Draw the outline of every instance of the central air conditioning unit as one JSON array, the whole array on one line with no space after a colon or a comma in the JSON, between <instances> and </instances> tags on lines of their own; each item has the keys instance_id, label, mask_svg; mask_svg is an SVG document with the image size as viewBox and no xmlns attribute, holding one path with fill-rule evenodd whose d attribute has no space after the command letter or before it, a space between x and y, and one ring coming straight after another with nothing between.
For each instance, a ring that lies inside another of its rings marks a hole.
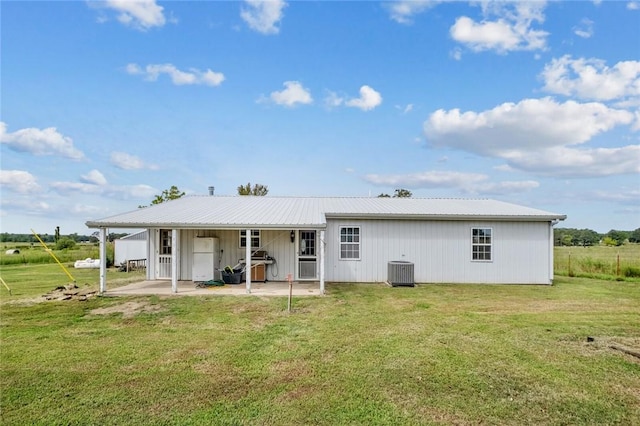
<instances>
[{"instance_id":1,"label":"central air conditioning unit","mask_svg":"<svg viewBox=\"0 0 640 426\"><path fill-rule=\"evenodd\" d=\"M388 281L393 287L400 286L409 286L413 287L415 285L414 278L414 264L410 262L404 261L389 261L388 264Z\"/></svg>"}]
</instances>

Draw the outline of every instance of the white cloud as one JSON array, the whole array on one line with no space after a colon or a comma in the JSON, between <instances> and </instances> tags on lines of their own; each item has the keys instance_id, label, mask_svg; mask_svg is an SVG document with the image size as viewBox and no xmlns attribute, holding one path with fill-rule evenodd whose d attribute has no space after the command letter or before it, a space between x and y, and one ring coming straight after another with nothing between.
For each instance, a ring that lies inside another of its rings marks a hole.
<instances>
[{"instance_id":1,"label":"white cloud","mask_svg":"<svg viewBox=\"0 0 640 426\"><path fill-rule=\"evenodd\" d=\"M178 85L205 85L214 87L220 85L225 79L224 74L213 71L209 69L202 71L191 67L188 71L182 71L178 69L172 64L149 64L143 69L135 63L130 63L125 68L127 73L133 75L144 75L146 80L151 81L156 81L161 74L167 74L171 79L173 84Z\"/></svg>"},{"instance_id":2,"label":"white cloud","mask_svg":"<svg viewBox=\"0 0 640 426\"><path fill-rule=\"evenodd\" d=\"M83 204L75 204L70 208L70 213L76 216L87 217L96 216L104 213L104 208L100 207Z\"/></svg>"},{"instance_id":3,"label":"white cloud","mask_svg":"<svg viewBox=\"0 0 640 426\"><path fill-rule=\"evenodd\" d=\"M545 50L548 32L531 28L534 22L543 23L544 19L543 11L546 6L546 1L523 2L481 2L485 18L479 23L466 16L458 17L450 30L450 34L453 39L467 46L475 51L494 50L500 53L519 50ZM498 18L494 20L486 19L490 16Z\"/></svg>"},{"instance_id":4,"label":"white cloud","mask_svg":"<svg viewBox=\"0 0 640 426\"><path fill-rule=\"evenodd\" d=\"M2 200L2 207L8 211L17 211L21 215L38 215L50 213L52 207L45 201L35 200L31 197L28 198L24 197L23 198L5 199ZM7 212L3 210L5 216Z\"/></svg>"},{"instance_id":5,"label":"white cloud","mask_svg":"<svg viewBox=\"0 0 640 426\"><path fill-rule=\"evenodd\" d=\"M625 61L619 62L612 67L608 67L603 60L582 58L574 59L568 54L560 58L554 59L545 66L540 76L544 82L543 90L552 93L568 96L576 96L580 98L604 101L627 98L640 97L640 61Z\"/></svg>"},{"instance_id":6,"label":"white cloud","mask_svg":"<svg viewBox=\"0 0 640 426\"><path fill-rule=\"evenodd\" d=\"M610 190L606 191L602 190L596 190L588 194L590 199L595 199L609 202L610 201L625 204L638 204L640 201L640 189L624 189L620 190Z\"/></svg>"},{"instance_id":7,"label":"white cloud","mask_svg":"<svg viewBox=\"0 0 640 426\"><path fill-rule=\"evenodd\" d=\"M275 91L270 94L270 100L276 104L289 107L293 107L299 104L310 104L314 102L309 90L302 86L301 82L295 81L287 81L282 84L286 87L281 91ZM260 98L259 102L265 100Z\"/></svg>"},{"instance_id":8,"label":"white cloud","mask_svg":"<svg viewBox=\"0 0 640 426\"><path fill-rule=\"evenodd\" d=\"M337 93L329 91L328 95L325 97L324 101L325 105L329 108L332 108L340 106L345 103L344 102L344 98L338 95Z\"/></svg>"},{"instance_id":9,"label":"white cloud","mask_svg":"<svg viewBox=\"0 0 640 426\"><path fill-rule=\"evenodd\" d=\"M412 111L414 107L414 105L412 104L407 104L406 106L398 105L397 105L394 107L403 113L401 114L406 114Z\"/></svg>"},{"instance_id":10,"label":"white cloud","mask_svg":"<svg viewBox=\"0 0 640 426\"><path fill-rule=\"evenodd\" d=\"M544 149L536 152L521 152L515 151L504 156L511 165L521 170L534 172L543 175L562 177L590 177L640 173L640 145L632 145L616 148L586 148L582 149L566 147L556 147Z\"/></svg>"},{"instance_id":11,"label":"white cloud","mask_svg":"<svg viewBox=\"0 0 640 426\"><path fill-rule=\"evenodd\" d=\"M374 109L382 103L382 97L379 92L376 91L372 88L366 85L364 85L359 89L360 97L358 98L351 99L345 102L345 105L348 106L358 108L364 111L368 111Z\"/></svg>"},{"instance_id":12,"label":"white cloud","mask_svg":"<svg viewBox=\"0 0 640 426\"><path fill-rule=\"evenodd\" d=\"M640 167L639 146L635 145L618 148L598 148L580 149L571 146L585 143L597 135L610 130L619 125L633 125L635 115L625 110L613 109L599 103L579 103L572 101L558 103L550 98L538 99L526 99L516 104L506 103L489 110L477 113L472 111L465 112L455 109L449 111L441 110L434 112L424 124L425 134L430 145L459 149L485 156L501 158L507 161L510 167L546 175L561 176L603 176L638 172Z\"/></svg>"},{"instance_id":13,"label":"white cloud","mask_svg":"<svg viewBox=\"0 0 640 426\"><path fill-rule=\"evenodd\" d=\"M97 185L104 185L108 184L106 179L102 173L95 169L90 171L90 172L86 174L81 176L81 181L85 183Z\"/></svg>"},{"instance_id":14,"label":"white cloud","mask_svg":"<svg viewBox=\"0 0 640 426\"><path fill-rule=\"evenodd\" d=\"M629 1L626 6L628 10L640 10L640 2L636 1Z\"/></svg>"},{"instance_id":15,"label":"white cloud","mask_svg":"<svg viewBox=\"0 0 640 426\"><path fill-rule=\"evenodd\" d=\"M144 30L154 27L161 27L167 22L163 13L163 7L156 4L156 0L106 0L104 6L119 12L118 21L125 25L133 27L137 29Z\"/></svg>"},{"instance_id":16,"label":"white cloud","mask_svg":"<svg viewBox=\"0 0 640 426\"><path fill-rule=\"evenodd\" d=\"M389 3L388 7L391 19L399 23L406 24L411 24L413 21L413 16L421 13L432 7L443 2L439 0L401 0Z\"/></svg>"},{"instance_id":17,"label":"white cloud","mask_svg":"<svg viewBox=\"0 0 640 426\"><path fill-rule=\"evenodd\" d=\"M516 103L504 103L490 110L477 113L472 111L462 112L458 109L446 111L441 109L433 113L424 124L424 130L428 140L435 146L446 146L465 150L483 155L492 155L503 156L515 150L532 151L547 147L581 144L600 133L610 130L618 125L631 124L635 116L628 111L610 108L600 103L578 103L574 101L559 103L550 98L526 99Z\"/></svg>"},{"instance_id":18,"label":"white cloud","mask_svg":"<svg viewBox=\"0 0 640 426\"><path fill-rule=\"evenodd\" d=\"M4 122L0 122L0 143L7 144L12 150L20 152L27 152L37 156L46 155L55 155L74 160L80 160L84 158L84 154L74 147L72 139L57 132L56 128L52 127L43 129L31 128L22 129L12 133L7 133L6 129L7 127Z\"/></svg>"},{"instance_id":19,"label":"white cloud","mask_svg":"<svg viewBox=\"0 0 640 426\"><path fill-rule=\"evenodd\" d=\"M580 26L573 27L574 34L580 37L585 38L590 38L594 33L593 26L594 22L587 18L581 20Z\"/></svg>"},{"instance_id":20,"label":"white cloud","mask_svg":"<svg viewBox=\"0 0 640 426\"><path fill-rule=\"evenodd\" d=\"M532 180L527 180L525 181L513 181L491 182L481 183L477 185L466 188L466 192L474 194L491 195L496 195L517 194L531 190L539 187L539 182Z\"/></svg>"},{"instance_id":21,"label":"white cloud","mask_svg":"<svg viewBox=\"0 0 640 426\"><path fill-rule=\"evenodd\" d=\"M54 181L49 184L50 188L62 195L67 195L75 193L88 194L99 194L103 193L103 187L90 183L76 182Z\"/></svg>"},{"instance_id":22,"label":"white cloud","mask_svg":"<svg viewBox=\"0 0 640 426\"><path fill-rule=\"evenodd\" d=\"M22 194L27 194L39 192L41 188L37 181L36 177L27 171L17 170L0 170L0 185L3 189ZM5 199L3 199L3 204L5 203Z\"/></svg>"},{"instance_id":23,"label":"white cloud","mask_svg":"<svg viewBox=\"0 0 640 426\"><path fill-rule=\"evenodd\" d=\"M280 30L278 25L283 17L283 10L288 4L282 0L245 0L245 7L243 7L240 14L242 18L248 25L251 29L264 34L277 34Z\"/></svg>"},{"instance_id":24,"label":"white cloud","mask_svg":"<svg viewBox=\"0 0 640 426\"><path fill-rule=\"evenodd\" d=\"M155 165L146 163L142 160L135 156L122 152L117 152L113 151L110 156L110 160L111 164L120 169L127 170L135 170L144 169L157 170L159 166Z\"/></svg>"},{"instance_id":25,"label":"white cloud","mask_svg":"<svg viewBox=\"0 0 640 426\"><path fill-rule=\"evenodd\" d=\"M486 180L487 176L482 174L458 172L438 171L429 171L419 173L386 175L370 174L365 176L365 180L378 185L395 186L404 186L412 188L443 188L460 187Z\"/></svg>"},{"instance_id":26,"label":"white cloud","mask_svg":"<svg viewBox=\"0 0 640 426\"><path fill-rule=\"evenodd\" d=\"M50 182L49 186L52 190L63 196L70 196L76 194L103 196L114 199L124 200L146 198L152 198L158 191L154 188L148 185L141 184L137 185L126 185L122 186L116 185L98 185L90 183L62 181Z\"/></svg>"},{"instance_id":27,"label":"white cloud","mask_svg":"<svg viewBox=\"0 0 640 426\"><path fill-rule=\"evenodd\" d=\"M477 194L490 194L497 195L513 193L518 193L536 188L540 185L538 182L530 180L526 181L515 181L489 182L489 176L484 174L472 173L467 173L452 171L428 171L418 173L385 175L371 174L365 176L364 179L369 182L378 185L397 187L416 188L450 188L457 189L464 193Z\"/></svg>"}]
</instances>

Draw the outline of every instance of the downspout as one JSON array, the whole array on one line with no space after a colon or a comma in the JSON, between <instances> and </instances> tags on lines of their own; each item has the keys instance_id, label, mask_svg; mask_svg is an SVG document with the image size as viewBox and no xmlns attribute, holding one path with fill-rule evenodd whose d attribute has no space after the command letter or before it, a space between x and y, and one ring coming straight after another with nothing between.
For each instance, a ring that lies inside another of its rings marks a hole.
<instances>
[{"instance_id":1,"label":"downspout","mask_svg":"<svg viewBox=\"0 0 640 426\"><path fill-rule=\"evenodd\" d=\"M99 246L100 268L100 272L99 293L102 294L106 292L106 283L107 261L107 243L106 245L107 229L105 228L100 228L99 239Z\"/></svg>"},{"instance_id":2,"label":"downspout","mask_svg":"<svg viewBox=\"0 0 640 426\"><path fill-rule=\"evenodd\" d=\"M559 223L559 220L550 221L549 232L549 284L553 284L554 276L554 226Z\"/></svg>"}]
</instances>

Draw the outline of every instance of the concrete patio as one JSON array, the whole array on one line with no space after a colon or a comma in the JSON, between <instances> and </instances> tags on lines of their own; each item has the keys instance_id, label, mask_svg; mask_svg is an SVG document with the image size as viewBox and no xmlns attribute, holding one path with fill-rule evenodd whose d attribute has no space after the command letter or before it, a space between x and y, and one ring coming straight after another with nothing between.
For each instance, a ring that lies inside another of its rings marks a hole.
<instances>
[{"instance_id":1,"label":"concrete patio","mask_svg":"<svg viewBox=\"0 0 640 426\"><path fill-rule=\"evenodd\" d=\"M255 282L251 284L251 294L247 293L246 287L244 282L239 284L219 286L208 286L204 288L199 287L192 281L178 281L177 293L172 293L171 280L156 280L154 281L145 281L129 284L121 287L109 288L107 285L107 291L103 294L106 296L126 296L149 295L176 296L195 296L218 295L253 296L288 296L289 292L289 282ZM292 294L297 297L302 296L321 296L319 282L293 282Z\"/></svg>"}]
</instances>

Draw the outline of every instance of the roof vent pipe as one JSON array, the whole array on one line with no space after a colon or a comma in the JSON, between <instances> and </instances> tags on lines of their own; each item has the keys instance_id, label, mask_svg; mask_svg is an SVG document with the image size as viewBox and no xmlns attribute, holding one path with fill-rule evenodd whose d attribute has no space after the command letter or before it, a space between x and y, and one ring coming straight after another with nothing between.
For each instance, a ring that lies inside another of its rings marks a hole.
<instances>
[{"instance_id":1,"label":"roof vent pipe","mask_svg":"<svg viewBox=\"0 0 640 426\"><path fill-rule=\"evenodd\" d=\"M208 189L209 192L209 196L213 196L214 195L215 187L213 186L209 186Z\"/></svg>"}]
</instances>

